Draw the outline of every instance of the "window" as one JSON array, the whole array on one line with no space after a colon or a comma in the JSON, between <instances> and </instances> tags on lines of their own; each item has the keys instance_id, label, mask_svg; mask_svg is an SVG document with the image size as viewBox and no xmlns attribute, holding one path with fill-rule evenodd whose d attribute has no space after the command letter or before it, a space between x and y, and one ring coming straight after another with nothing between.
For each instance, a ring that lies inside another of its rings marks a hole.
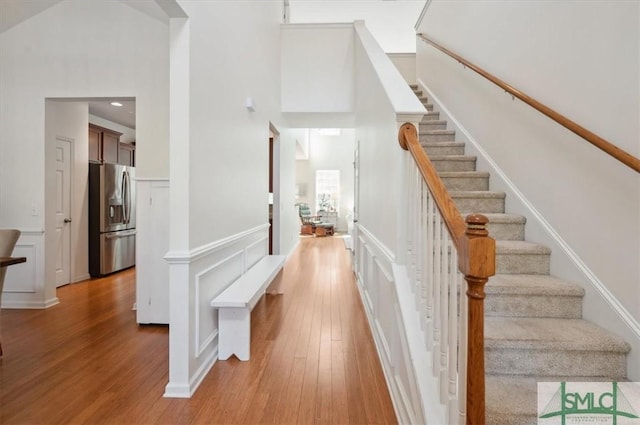
<instances>
[{"instance_id":1,"label":"window","mask_svg":"<svg viewBox=\"0 0 640 425\"><path fill-rule=\"evenodd\" d=\"M338 211L339 207L340 189L340 170L316 170L316 211L324 210L325 211Z\"/></svg>"}]
</instances>

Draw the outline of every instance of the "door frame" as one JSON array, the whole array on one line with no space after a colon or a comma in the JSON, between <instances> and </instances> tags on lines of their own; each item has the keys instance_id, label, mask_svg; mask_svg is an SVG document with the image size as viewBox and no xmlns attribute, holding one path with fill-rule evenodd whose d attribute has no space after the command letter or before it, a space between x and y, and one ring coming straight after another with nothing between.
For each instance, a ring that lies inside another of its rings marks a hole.
<instances>
[{"instance_id":1,"label":"door frame","mask_svg":"<svg viewBox=\"0 0 640 425\"><path fill-rule=\"evenodd\" d=\"M280 171L281 165L281 146L280 133L272 122L269 122L269 130L273 135L273 146L272 153L273 159L272 163L273 167L273 175L272 190L273 197L272 220L272 242L273 254L281 254L281 237L280 233L281 227L281 175Z\"/></svg>"}]
</instances>

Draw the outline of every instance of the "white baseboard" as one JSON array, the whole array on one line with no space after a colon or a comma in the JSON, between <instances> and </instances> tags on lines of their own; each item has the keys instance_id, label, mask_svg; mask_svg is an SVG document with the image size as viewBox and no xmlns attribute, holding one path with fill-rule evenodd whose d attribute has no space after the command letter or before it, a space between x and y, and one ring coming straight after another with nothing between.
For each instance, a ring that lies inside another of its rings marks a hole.
<instances>
[{"instance_id":1,"label":"white baseboard","mask_svg":"<svg viewBox=\"0 0 640 425\"><path fill-rule=\"evenodd\" d=\"M60 300L56 297L50 299L43 302L29 301L4 301L1 307L4 309L45 309L53 306L59 304Z\"/></svg>"}]
</instances>

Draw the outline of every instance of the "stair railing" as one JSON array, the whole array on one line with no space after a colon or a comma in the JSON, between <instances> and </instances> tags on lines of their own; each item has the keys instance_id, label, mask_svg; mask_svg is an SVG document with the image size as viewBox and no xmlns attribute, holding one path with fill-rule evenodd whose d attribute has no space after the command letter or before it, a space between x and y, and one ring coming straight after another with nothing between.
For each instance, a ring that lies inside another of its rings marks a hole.
<instances>
[{"instance_id":1,"label":"stair railing","mask_svg":"<svg viewBox=\"0 0 640 425\"><path fill-rule=\"evenodd\" d=\"M576 123L563 115L503 81L495 76L453 52L442 46L424 34L418 33L417 37L427 43L454 59L504 90L508 93L524 102L569 130L587 141L637 172L640 173L640 159L636 157L596 134Z\"/></svg>"},{"instance_id":2,"label":"stair railing","mask_svg":"<svg viewBox=\"0 0 640 425\"><path fill-rule=\"evenodd\" d=\"M445 405L449 423L481 425L485 423L484 318L484 287L489 277L495 274L495 240L489 237L486 228L488 220L484 215L472 214L463 219L454 202L421 145L414 124L406 123L400 127L398 138L402 148L409 151L414 161L408 161L407 172L408 227L411 231L408 246L407 265L414 292L419 295L421 314L427 349L431 354L433 375L439 382L440 402ZM462 277L466 282L467 304L462 299Z\"/></svg>"}]
</instances>

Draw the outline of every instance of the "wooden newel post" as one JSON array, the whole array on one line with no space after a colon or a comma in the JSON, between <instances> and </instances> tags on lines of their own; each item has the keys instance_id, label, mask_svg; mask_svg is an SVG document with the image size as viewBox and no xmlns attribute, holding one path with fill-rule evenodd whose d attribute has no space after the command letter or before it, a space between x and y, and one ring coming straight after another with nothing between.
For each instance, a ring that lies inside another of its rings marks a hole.
<instances>
[{"instance_id":1,"label":"wooden newel post","mask_svg":"<svg viewBox=\"0 0 640 425\"><path fill-rule=\"evenodd\" d=\"M484 356L484 300L485 296L484 287L489 277L495 275L495 240L489 237L487 229L488 219L484 216L477 214L472 214L466 217L466 226L465 236L461 241L460 259L459 263L460 269L464 274L467 283L468 315L467 375L466 420L467 425L485 425L485 379Z\"/></svg>"}]
</instances>

